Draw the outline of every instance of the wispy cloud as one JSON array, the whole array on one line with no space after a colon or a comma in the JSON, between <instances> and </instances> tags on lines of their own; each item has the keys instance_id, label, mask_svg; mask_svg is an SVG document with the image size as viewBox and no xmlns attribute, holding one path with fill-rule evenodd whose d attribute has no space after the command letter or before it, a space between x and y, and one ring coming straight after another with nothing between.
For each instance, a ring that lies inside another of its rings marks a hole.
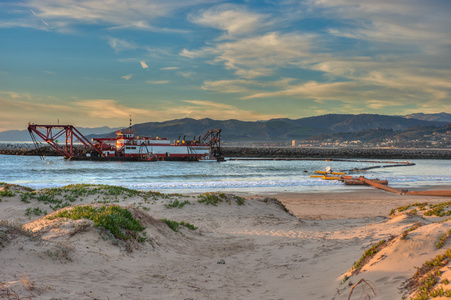
<instances>
[{"instance_id":1,"label":"wispy cloud","mask_svg":"<svg viewBox=\"0 0 451 300\"><path fill-rule=\"evenodd\" d=\"M256 30L263 28L266 20L271 19L276 27L284 23L274 15L250 13L238 6L222 5L190 17L191 22L226 31L227 40L220 34L199 49L183 49L179 55L194 59L202 59L206 62L223 65L225 69L234 70L237 79L205 81L201 89L225 93L248 93L242 99L274 98L281 97L303 99L314 99L318 102L339 101L344 104L352 102L362 108L366 102L369 109L377 109L396 105L394 99L404 104L411 103L418 106L427 101L431 106L433 101L443 104L446 99L451 100L451 90L449 84L451 77L451 57L448 50L451 45L447 28L451 28L451 20L448 16L451 9L451 3L434 5L417 0L409 1L394 1L385 0L374 2L351 0L313 0L300 3L297 8L309 12L308 18L318 18L331 21L325 29L317 32L303 31L301 27L286 30L263 33ZM275 87L260 79L280 77L282 68L298 69L302 73L314 71L323 74L323 79L314 81L299 77L301 83ZM301 13L298 21L308 15ZM434 18L424 18L425 15L434 15ZM291 6L286 2L285 10Z\"/></svg>"},{"instance_id":2,"label":"wispy cloud","mask_svg":"<svg viewBox=\"0 0 451 300\"><path fill-rule=\"evenodd\" d=\"M223 63L226 69L236 70L236 75L247 79L272 75L275 69L292 65L299 65L311 57L312 35L286 34L281 34L276 32L272 32L265 35L247 38L243 38L236 41L218 43L213 47L205 47L200 50L194 50L192 51L185 49L180 53L183 56L192 58L210 56L214 56L214 63Z\"/></svg>"},{"instance_id":3,"label":"wispy cloud","mask_svg":"<svg viewBox=\"0 0 451 300\"><path fill-rule=\"evenodd\" d=\"M151 84L167 84L171 81L167 80L162 80L160 81L146 81L146 83Z\"/></svg>"},{"instance_id":4,"label":"wispy cloud","mask_svg":"<svg viewBox=\"0 0 451 300\"><path fill-rule=\"evenodd\" d=\"M140 64L143 69L145 69L149 68L145 61L140 61Z\"/></svg>"},{"instance_id":5,"label":"wispy cloud","mask_svg":"<svg viewBox=\"0 0 451 300\"><path fill-rule=\"evenodd\" d=\"M252 110L241 109L235 106L227 104L210 101L190 100L184 100L184 102L190 104L190 106L183 106L183 108L187 117L202 118L212 118L220 120L235 119L246 120L250 121L271 119L272 118L279 118L285 115L274 113L276 114L267 114Z\"/></svg>"},{"instance_id":6,"label":"wispy cloud","mask_svg":"<svg viewBox=\"0 0 451 300\"><path fill-rule=\"evenodd\" d=\"M178 67L163 67L165 68L160 68L160 70L177 70L181 68Z\"/></svg>"},{"instance_id":7,"label":"wispy cloud","mask_svg":"<svg viewBox=\"0 0 451 300\"><path fill-rule=\"evenodd\" d=\"M108 40L108 44L117 52L127 50L134 50L138 48L138 46L132 42L126 41L121 39L115 38L110 37Z\"/></svg>"},{"instance_id":8,"label":"wispy cloud","mask_svg":"<svg viewBox=\"0 0 451 300\"><path fill-rule=\"evenodd\" d=\"M252 94L256 93L259 88L266 87L289 87L291 83L296 79L293 78L286 78L281 80L269 82L262 82L255 80L240 79L232 80L204 81L204 86L203 84L202 89L207 90L214 91L222 93L237 93Z\"/></svg>"},{"instance_id":9,"label":"wispy cloud","mask_svg":"<svg viewBox=\"0 0 451 300\"><path fill-rule=\"evenodd\" d=\"M133 76L133 74L130 74L120 77L124 79L126 80L130 80Z\"/></svg>"},{"instance_id":10,"label":"wispy cloud","mask_svg":"<svg viewBox=\"0 0 451 300\"><path fill-rule=\"evenodd\" d=\"M183 29L161 28L154 25L160 18L169 16L178 10L187 8L212 1L206 0L180 1L174 0L161 1L157 0L143 0L129 1L125 2L120 0L87 0L71 1L49 0L28 0L21 4L21 6L27 6L32 9L34 14L42 20L52 20L52 23L57 24L57 30L65 31L69 27L75 27L81 24L98 24L103 25L106 29L110 28L115 29L132 29L158 31L162 30L166 32L179 32Z\"/></svg>"},{"instance_id":11,"label":"wispy cloud","mask_svg":"<svg viewBox=\"0 0 451 300\"><path fill-rule=\"evenodd\" d=\"M223 120L232 118L244 120L258 120L283 117L279 114L267 114L252 110L247 110L231 105L211 101L189 100L184 100L180 102L172 102L168 101L163 105L150 105L142 108L134 107L127 102L122 103L113 99L91 99L63 102L57 99L42 101L38 101L33 97L27 100L27 95L22 95L12 92L0 92L0 106L4 108L2 112L2 120L0 124L0 131L21 128L25 129L28 122L39 123L56 123L58 119L63 123L79 126L109 126L116 127L127 123L130 114L136 124L151 121L162 121L187 117L199 118L213 118ZM11 96L17 97L13 102Z\"/></svg>"},{"instance_id":12,"label":"wispy cloud","mask_svg":"<svg viewBox=\"0 0 451 300\"><path fill-rule=\"evenodd\" d=\"M227 38L231 38L244 35L256 31L256 30L268 25L266 20L267 16L259 13L248 11L245 7L231 4L223 4L218 6L204 10L197 14L193 14L189 16L189 20L194 23L218 29L223 31L226 33L219 39Z\"/></svg>"},{"instance_id":13,"label":"wispy cloud","mask_svg":"<svg viewBox=\"0 0 451 300\"><path fill-rule=\"evenodd\" d=\"M87 113L87 115L93 118L98 118L106 120L110 120L113 116L116 120L121 118L126 119L129 115L133 115L134 117L139 119L145 116L149 110L136 108L128 107L119 103L115 100L109 99L92 99L90 100L85 100L74 102L74 105L80 109L77 110Z\"/></svg>"},{"instance_id":14,"label":"wispy cloud","mask_svg":"<svg viewBox=\"0 0 451 300\"><path fill-rule=\"evenodd\" d=\"M183 72L179 71L178 73L177 71L177 74L185 78L189 78L195 74L194 72L189 72L191 71L187 72Z\"/></svg>"}]
</instances>

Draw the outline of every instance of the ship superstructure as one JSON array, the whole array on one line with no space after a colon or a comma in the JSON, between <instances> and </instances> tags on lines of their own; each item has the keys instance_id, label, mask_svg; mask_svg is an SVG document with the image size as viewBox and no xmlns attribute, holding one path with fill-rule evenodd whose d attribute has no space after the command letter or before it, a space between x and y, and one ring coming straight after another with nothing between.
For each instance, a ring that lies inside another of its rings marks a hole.
<instances>
[{"instance_id":1,"label":"ship superstructure","mask_svg":"<svg viewBox=\"0 0 451 300\"><path fill-rule=\"evenodd\" d=\"M146 160L150 161L165 160L184 160L188 161L207 160L220 160L224 158L221 156L220 139L221 129L212 129L207 131L203 136L195 137L190 140L185 138L172 141L167 138L157 137L145 137L137 136L131 127L116 131L116 137L108 138L95 138L90 141L79 132L76 128L71 125L45 125L29 124L28 129L32 138L36 145L38 144L36 139L35 134L66 158L74 160ZM64 144L57 140L64 138Z\"/></svg>"}]
</instances>

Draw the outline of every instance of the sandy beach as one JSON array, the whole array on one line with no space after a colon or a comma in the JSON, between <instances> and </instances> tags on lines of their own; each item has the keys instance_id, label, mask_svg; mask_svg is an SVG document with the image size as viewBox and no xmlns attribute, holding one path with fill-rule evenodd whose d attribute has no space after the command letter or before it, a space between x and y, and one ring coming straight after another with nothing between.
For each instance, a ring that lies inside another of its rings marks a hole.
<instances>
[{"instance_id":1,"label":"sandy beach","mask_svg":"<svg viewBox=\"0 0 451 300\"><path fill-rule=\"evenodd\" d=\"M33 194L21 187L0 185L0 298L11 299L349 299L407 299L414 297L420 286L419 280L428 275L429 269L421 269L425 262L435 258L451 247L446 235L451 228L448 216L429 216L428 211L438 210L434 204L448 202L450 197L401 196L370 188L334 193L289 193L265 195L247 195L242 199L233 195L215 194L218 203L205 201L206 195L173 195L119 192L99 188L92 193L84 193L74 189L63 189L50 195L49 190L39 190ZM56 214L50 206L55 206L51 199L62 199L72 205L62 210L71 210L76 205L91 205L98 208L107 205L118 205L129 210L145 229L146 242L135 240L119 241L88 219L47 218ZM430 290L443 287L442 294L446 295L448 281L451 277L446 257L433 269L436 279ZM175 232L162 219L184 222L197 227L194 231L183 225ZM352 267L372 245L381 245L357 267ZM449 185L427 189L451 190ZM439 240L443 240L441 249L436 246ZM445 205L441 212L446 212L449 208ZM95 188L85 186L84 191Z\"/></svg>"}]
</instances>

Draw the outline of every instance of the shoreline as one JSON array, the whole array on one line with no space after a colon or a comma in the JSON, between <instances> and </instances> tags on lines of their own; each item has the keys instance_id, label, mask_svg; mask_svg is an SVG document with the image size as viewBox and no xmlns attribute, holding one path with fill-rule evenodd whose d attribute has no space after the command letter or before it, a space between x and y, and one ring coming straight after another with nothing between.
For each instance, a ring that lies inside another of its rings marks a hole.
<instances>
[{"instance_id":1,"label":"shoreline","mask_svg":"<svg viewBox=\"0 0 451 300\"><path fill-rule=\"evenodd\" d=\"M146 228L147 242L133 244L131 253L122 246L102 237L102 232L86 220L61 219L50 221L44 215L25 214L28 210L53 211L48 204L37 200L41 192L23 202L21 188L12 186L15 196L0 196L0 231L7 233L0 235L0 275L0 295L7 287L22 297L33 295L39 299L122 298L125 292L128 298L148 299L150 294L161 299L347 299L353 285L362 278L373 283L377 295L370 299L399 299L401 284L413 276L416 267L450 247L451 242L446 242L443 251L433 247L441 234L451 228L451 220L440 223L413 214L412 208L389 216L390 211L399 207L422 202L433 204L450 201L447 197L402 196L370 188L363 190L350 190L343 193L268 193L246 196L242 205L237 202L235 196L226 193L216 205L199 202L199 196L183 194L179 196L167 194L130 192L126 189L102 187L94 193L83 192L82 188L58 189L41 199L72 199L71 205L116 205L130 209ZM352 266L369 246L392 237L396 237L357 274L351 274ZM172 231L161 219L189 222L196 226L196 230L181 229L177 232ZM6 224L23 224L36 238L30 238L17 232L8 233ZM419 222L425 223L422 227L408 234L407 240L400 239L401 234ZM366 292L361 286L356 288L356 296ZM182 207L173 206L174 202L187 204ZM403 295L409 295L409 290L401 289ZM284 211L280 201L293 215ZM431 191L437 186L426 186Z\"/></svg>"}]
</instances>

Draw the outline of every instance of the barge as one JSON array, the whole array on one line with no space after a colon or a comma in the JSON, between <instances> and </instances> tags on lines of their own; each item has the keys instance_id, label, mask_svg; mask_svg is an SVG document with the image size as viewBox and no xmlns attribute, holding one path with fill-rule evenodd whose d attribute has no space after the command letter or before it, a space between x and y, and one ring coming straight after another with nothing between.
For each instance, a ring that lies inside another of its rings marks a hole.
<instances>
[{"instance_id":1,"label":"barge","mask_svg":"<svg viewBox=\"0 0 451 300\"><path fill-rule=\"evenodd\" d=\"M39 149L38 137L48 144L66 159L75 160L118 161L160 161L164 160L177 161L218 161L225 160L221 153L220 140L221 129L210 129L203 135L189 139L184 138L173 141L167 138L157 137L147 137L138 136L132 128L131 123L129 128L116 131L116 137L108 138L94 138L90 141L84 136L72 125L48 125L28 124L28 130L33 141L37 149Z\"/></svg>"}]
</instances>

